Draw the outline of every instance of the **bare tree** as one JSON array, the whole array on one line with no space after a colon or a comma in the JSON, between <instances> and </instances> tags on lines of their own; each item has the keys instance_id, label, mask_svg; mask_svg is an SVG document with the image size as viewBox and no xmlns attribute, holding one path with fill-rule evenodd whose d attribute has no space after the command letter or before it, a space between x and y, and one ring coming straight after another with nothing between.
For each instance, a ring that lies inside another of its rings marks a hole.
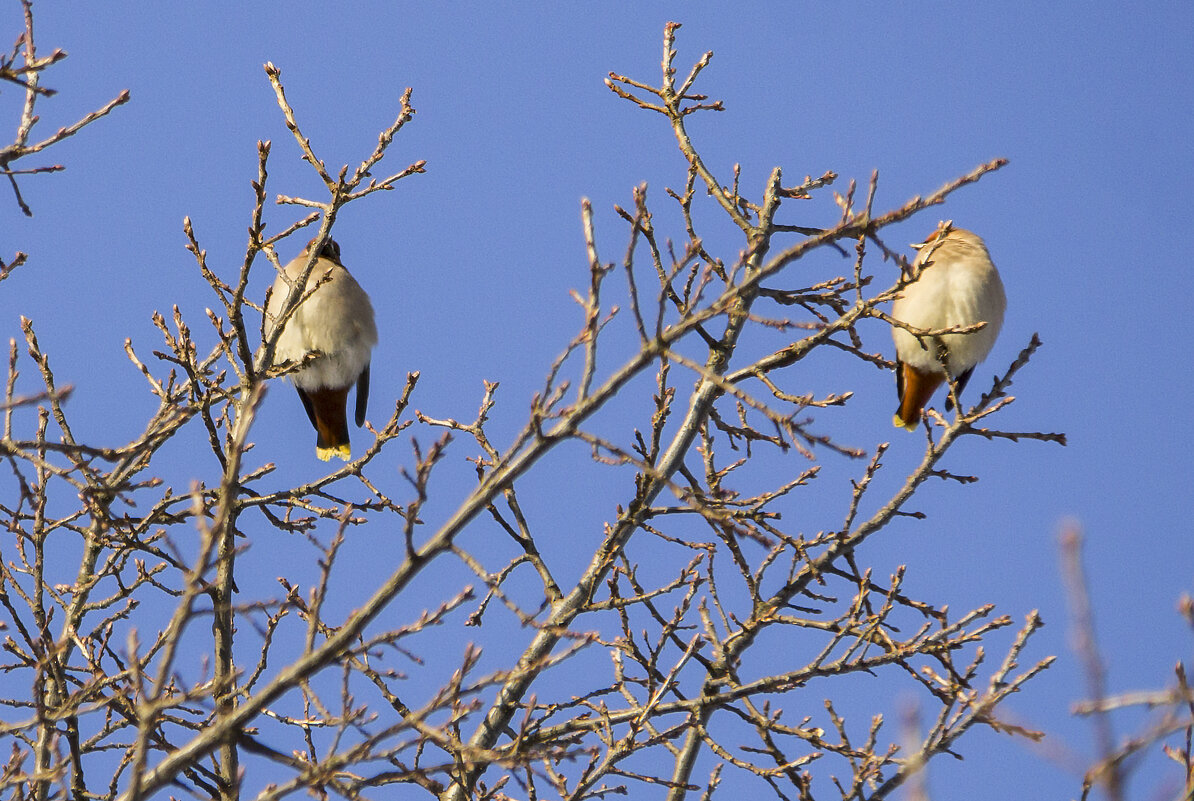
<instances>
[{"instance_id":1,"label":"bare tree","mask_svg":"<svg viewBox=\"0 0 1194 801\"><path fill-rule=\"evenodd\" d=\"M973 481L942 466L948 449L966 437L1064 442L1064 435L994 428L1012 379L1039 346L1036 336L978 400L949 419L932 412L923 426L924 457L888 497L872 497L886 443L865 452L823 433L822 419L854 394L791 391L792 368L814 353L890 370L862 330L902 288L905 259L883 242L884 227L934 207L1006 163L997 159L891 211L874 209L876 183L832 195L839 221L826 229L789 223L791 208L829 197L834 172L787 182L778 167L755 193L713 174L687 130L688 116L722 109L696 89L708 52L681 79L674 66L676 24L666 26L659 85L610 73L608 88L668 125L688 168L665 201L681 210L683 230L658 232L644 185L618 213L627 226L619 260L602 259L589 202L581 209L589 263L578 331L553 364L511 444L494 444L486 426L498 402L496 383L485 382L472 422L410 412L417 372L360 457L310 484L279 487L251 450L254 418L267 385L297 367L274 360L277 331L263 339L262 307L247 295L251 275L280 269L277 246L306 226L328 237L342 208L425 170L420 160L379 179L371 177L414 111L408 89L393 121L358 167L330 171L310 146L273 64L265 67L287 125L328 192L323 200L278 195L277 203L312 210L275 236L264 234L269 142L261 142L248 242L240 265L211 265L188 220L184 229L199 272L217 301L200 335L178 312L154 317L166 346L150 360L125 347L159 405L133 443L119 448L75 441L50 359L25 321L25 356L11 348L3 447L16 487L0 514L9 532L0 567L9 674L24 676L31 695L5 698L10 755L3 781L15 797L131 800L164 795L273 799L301 791L352 798L384 797L390 784L413 784L442 799L560 796L572 800L645 790L676 800L693 791L712 796L729 773L781 798L884 798L977 725L1037 738L999 719L998 706L1052 660L1021 666L1021 652L1042 621L1029 614L994 667L984 667L983 643L1014 622L987 605L958 614L904 590L905 568L883 578L863 566L866 543L910 512L908 502L926 480ZM546 455L557 450L626 479L614 516L590 536L587 566L572 576L543 554L544 532L519 502ZM768 451L859 460L851 491L835 528L810 535L779 517L785 503L816 488L817 465L785 475L751 469ZM878 674L919 689L934 707L927 733L889 732L877 709L860 719L837 689L856 675ZM391 533L393 570L348 614L329 612L350 529ZM242 534L260 541L265 531L313 545L312 564L282 577L272 594L235 576ZM176 444L205 440L219 478L184 486L166 479L161 454ZM461 458L472 462L477 479L442 516L424 518L439 466ZM19 364L29 361L43 384L33 431L14 426ZM711 252L701 235L698 208L722 214L742 235L737 253ZM428 632L465 626L477 636L449 671ZM793 268L826 249L854 256L851 274L836 278ZM749 331L789 332L789 345L759 353L741 343ZM393 489L374 466L383 453L407 461ZM439 597L429 597L425 576L456 576L462 567L472 581L433 583ZM278 330L303 298L300 280L285 302ZM609 295L625 297L627 311L615 313Z\"/></svg>"},{"instance_id":2,"label":"bare tree","mask_svg":"<svg viewBox=\"0 0 1194 801\"><path fill-rule=\"evenodd\" d=\"M1101 789L1110 801L1122 801L1127 797L1127 778L1139 768L1144 755L1156 748L1179 769L1166 777L1158 777L1154 797L1188 801L1194 797L1194 696L1181 660L1176 663L1174 685L1163 689L1110 694L1102 654L1098 645L1093 611L1081 558L1082 536L1078 526L1071 524L1065 527L1061 536L1063 574L1073 616L1074 645L1087 679L1087 699L1074 705L1074 714L1090 719L1098 755L1083 777L1081 798L1085 801L1094 789ZM1123 710L1153 710L1152 718L1141 730L1125 738L1116 739L1113 716ZM1194 600L1184 595L1178 604L1178 609L1189 625L1194 629Z\"/></svg>"}]
</instances>

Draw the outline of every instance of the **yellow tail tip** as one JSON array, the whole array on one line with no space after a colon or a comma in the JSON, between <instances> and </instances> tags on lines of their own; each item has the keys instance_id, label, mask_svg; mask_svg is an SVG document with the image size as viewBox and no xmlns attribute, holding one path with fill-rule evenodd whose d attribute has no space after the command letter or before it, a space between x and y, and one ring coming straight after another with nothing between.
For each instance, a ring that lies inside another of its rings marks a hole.
<instances>
[{"instance_id":1,"label":"yellow tail tip","mask_svg":"<svg viewBox=\"0 0 1194 801\"><path fill-rule=\"evenodd\" d=\"M328 462L334 457L338 457L345 461L350 461L351 455L349 446L346 444L333 447L316 447L316 456L322 461Z\"/></svg>"},{"instance_id":2,"label":"yellow tail tip","mask_svg":"<svg viewBox=\"0 0 1194 801\"><path fill-rule=\"evenodd\" d=\"M917 426L916 422L909 423L904 421L898 413L893 416L893 425L898 428L901 428L907 431L911 432L916 430Z\"/></svg>"}]
</instances>

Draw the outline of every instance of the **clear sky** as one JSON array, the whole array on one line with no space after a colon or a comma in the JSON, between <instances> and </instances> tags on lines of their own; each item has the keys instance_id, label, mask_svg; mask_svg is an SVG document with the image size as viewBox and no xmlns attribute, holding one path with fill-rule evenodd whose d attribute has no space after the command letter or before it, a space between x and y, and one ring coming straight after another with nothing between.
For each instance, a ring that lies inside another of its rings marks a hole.
<instances>
[{"instance_id":1,"label":"clear sky","mask_svg":"<svg viewBox=\"0 0 1194 801\"><path fill-rule=\"evenodd\" d=\"M887 235L888 243L919 242L941 218L981 233L1003 275L1010 303L1001 339L973 385L1004 369L1036 331L1045 345L1017 380L1004 428L1067 432L1070 446L967 442L946 460L950 470L982 476L978 485L928 485L920 502L931 518L890 531L868 556L885 570L904 562L918 591L962 609L989 602L1019 620L1036 607L1047 622L1027 658L1058 654L1062 659L1007 707L1022 724L1049 731L1052 757L983 731L962 740L963 763L934 761L929 785L938 799L1076 798L1081 777L1071 769L1091 756L1089 726L1068 714L1083 693L1058 566L1058 531L1067 518L1081 522L1099 630L1113 692L1162 687L1190 651L1191 634L1174 609L1180 595L1194 589L1189 446L1192 432L1190 188L1194 183L1194 6L1187 2L1091 3L875 4L433 3L260 4L38 3L38 45L71 53L43 79L60 93L38 107L46 130L68 123L128 88L133 101L51 152L67 171L23 180L22 189L36 216L25 220L0 185L0 252L26 251L30 261L0 286L0 334L20 338L18 315L30 317L61 381L77 387L72 402L82 436L118 446L138 433L154 404L121 349L129 336L145 357L160 342L149 315L178 303L197 329L211 298L183 244L182 219L189 214L211 265L233 276L244 252L259 138L274 140L270 192L317 197L317 183L283 124L261 64L276 63L305 131L330 167L359 162L394 115L407 85L418 113L391 150L389 171L426 158L428 173L403 181L397 191L349 206L334 231L345 260L374 299L382 342L374 359L371 419L380 420L411 369L423 372L415 406L434 417L472 418L484 378L503 382L494 432L510 434L581 318L567 290L588 285L579 200L592 199L603 258L621 258L626 239L611 206L629 205L631 188L645 181L661 210L664 187L681 185L684 166L665 121L614 97L602 83L609 70L656 83L664 22L680 21L678 65L683 69L708 49L716 54L700 88L728 108L691 124L697 147L723 179L741 162L743 188L756 195L774 165L790 179L834 169L846 181L879 172L878 208L893 208L999 156L1011 164ZM889 377L870 370L854 384L861 427L847 437L864 448L889 439L893 472L919 458L920 440L889 427L895 395ZM319 470L296 397L281 386L269 396L256 434L264 455L312 478ZM551 485L528 490L578 550L599 535L550 505ZM19 6L10 1L0 13L0 34L19 31ZM793 224L832 223L832 205L820 203ZM269 208L272 232L300 216L293 208ZM614 498L603 498L579 517L608 520ZM0 93L0 120L11 126L15 92ZM821 256L826 278L849 269Z\"/></svg>"}]
</instances>

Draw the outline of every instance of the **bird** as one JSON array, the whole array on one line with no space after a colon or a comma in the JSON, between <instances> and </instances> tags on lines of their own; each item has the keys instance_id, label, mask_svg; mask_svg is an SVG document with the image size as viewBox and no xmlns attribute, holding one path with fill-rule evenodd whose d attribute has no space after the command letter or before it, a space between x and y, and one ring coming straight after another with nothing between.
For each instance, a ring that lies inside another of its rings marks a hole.
<instances>
[{"instance_id":1,"label":"bird","mask_svg":"<svg viewBox=\"0 0 1194 801\"><path fill-rule=\"evenodd\" d=\"M945 361L959 396L971 377L975 368L990 352L1001 329L1006 307L1006 295L1000 276L982 239L972 232L944 223L923 243L911 246L919 252L913 262L911 279L894 302L891 315L894 319L922 331L986 324L983 328L969 333L953 333L919 338L904 328L891 326L896 349L896 380L899 405L893 419L894 426L913 432L921 419L924 408L945 377L939 350L944 349ZM947 397L945 408L950 411L953 403Z\"/></svg>"},{"instance_id":2,"label":"bird","mask_svg":"<svg viewBox=\"0 0 1194 801\"><path fill-rule=\"evenodd\" d=\"M357 427L363 426L367 406L370 376L371 351L378 341L373 308L369 297L341 262L340 246L329 237L321 243L315 237L277 276L266 305L265 337L270 338L278 324L292 286L300 279L312 250L318 255L303 290L305 295L292 315L283 325L276 344L275 361L301 363L313 353L319 354L290 375L309 419L317 432L316 455L322 462L338 457L347 462L351 457L347 412L349 390L356 385L355 420Z\"/></svg>"}]
</instances>

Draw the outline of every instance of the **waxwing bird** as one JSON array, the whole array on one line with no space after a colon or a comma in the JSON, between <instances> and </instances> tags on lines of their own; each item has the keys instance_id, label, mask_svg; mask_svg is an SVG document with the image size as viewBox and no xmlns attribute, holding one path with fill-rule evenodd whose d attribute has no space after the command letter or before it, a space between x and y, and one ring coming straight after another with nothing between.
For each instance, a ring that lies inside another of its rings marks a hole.
<instances>
[{"instance_id":1,"label":"waxwing bird","mask_svg":"<svg viewBox=\"0 0 1194 801\"><path fill-rule=\"evenodd\" d=\"M912 431L919 424L925 406L946 377L938 354L943 348L949 372L954 378L959 397L977 365L989 354L1000 331L1006 307L1006 297L1000 277L981 238L971 232L944 224L922 244L912 246L919 251L912 265L912 280L893 303L892 318L923 331L970 326L985 321L985 327L970 333L952 333L934 337L918 337L903 328L892 326L897 358L896 374L899 405L894 417L894 425ZM946 411L953 405L947 398Z\"/></svg>"},{"instance_id":2,"label":"waxwing bird","mask_svg":"<svg viewBox=\"0 0 1194 801\"><path fill-rule=\"evenodd\" d=\"M318 257L304 288L305 296L283 327L276 344L275 363L289 361L300 363L313 352L320 354L302 368L290 375L309 418L317 433L316 454L323 462L337 456L346 461L350 459L350 442L347 415L348 394L351 387L356 384L355 422L359 428L364 422L368 395L371 350L378 340L370 298L341 263L339 245L329 238L321 245L313 239L299 256L287 264L274 283L266 308L266 337L271 336L278 322L291 288L301 277L312 249L317 248Z\"/></svg>"}]
</instances>

